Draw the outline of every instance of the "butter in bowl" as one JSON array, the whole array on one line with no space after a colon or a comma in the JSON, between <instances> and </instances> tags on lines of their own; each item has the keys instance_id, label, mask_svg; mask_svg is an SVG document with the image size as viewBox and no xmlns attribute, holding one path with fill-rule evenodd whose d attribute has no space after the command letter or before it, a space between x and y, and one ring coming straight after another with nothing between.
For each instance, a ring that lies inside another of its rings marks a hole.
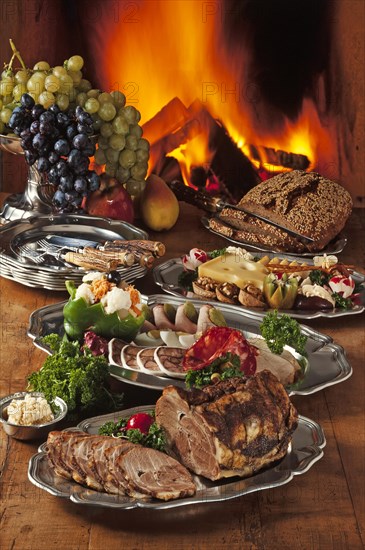
<instances>
[{"instance_id":1,"label":"butter in bowl","mask_svg":"<svg viewBox=\"0 0 365 550\"><path fill-rule=\"evenodd\" d=\"M49 404L41 392L19 392L5 397L0 400L0 421L6 434L18 440L34 440L45 439L50 431L54 429L58 429L58 425L65 417L67 413L67 405L61 398L57 397Z\"/></svg>"}]
</instances>

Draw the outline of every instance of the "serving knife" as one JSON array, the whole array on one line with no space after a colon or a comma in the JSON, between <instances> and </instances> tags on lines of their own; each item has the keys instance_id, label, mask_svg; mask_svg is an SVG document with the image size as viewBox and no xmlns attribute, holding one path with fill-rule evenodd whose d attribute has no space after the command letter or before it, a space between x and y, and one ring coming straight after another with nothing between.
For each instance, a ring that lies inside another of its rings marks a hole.
<instances>
[{"instance_id":1,"label":"serving knife","mask_svg":"<svg viewBox=\"0 0 365 550\"><path fill-rule=\"evenodd\" d=\"M225 202L222 198L210 196L203 192L194 189L177 180L173 180L169 185L171 189L177 197L177 199L201 208L206 211L212 213L219 213L225 208L229 208L233 210L240 211L248 215L261 220L270 225L274 226L301 241L309 243L315 242L315 239L305 235L303 235L261 215L253 212L246 208L241 206L238 206Z\"/></svg>"}]
</instances>

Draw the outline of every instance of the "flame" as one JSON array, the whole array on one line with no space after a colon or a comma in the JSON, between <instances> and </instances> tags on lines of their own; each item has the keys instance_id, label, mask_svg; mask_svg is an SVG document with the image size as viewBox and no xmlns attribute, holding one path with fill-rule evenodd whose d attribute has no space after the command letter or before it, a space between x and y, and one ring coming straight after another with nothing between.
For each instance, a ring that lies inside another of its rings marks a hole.
<instances>
[{"instance_id":1,"label":"flame","mask_svg":"<svg viewBox=\"0 0 365 550\"><path fill-rule=\"evenodd\" d=\"M216 2L197 2L193 0L152 0L135 3L136 11L129 27L124 20L115 25L111 25L103 61L111 89L119 89L126 94L127 103L134 105L141 112L144 135L153 145L167 135L172 135L185 126L191 118L190 106L198 100L201 106L209 111L213 118L221 120L232 138L256 167L272 172L283 170L283 166L274 164L268 150L285 152L306 156L309 160L308 170L316 169L321 155L329 159L334 157L328 130L322 126L314 101L304 99L301 113L295 121L285 119L281 125L272 128L267 116L263 125L256 115L260 107L248 94L249 86L237 80L238 66L245 62L245 52L241 51L241 57L227 58L221 28L224 3ZM188 182L190 169L195 163L209 165L212 155L208 145L208 138L200 135L187 139L178 147L173 145L165 152L179 161L184 178ZM154 163L158 154L156 150L151 152Z\"/></svg>"}]
</instances>

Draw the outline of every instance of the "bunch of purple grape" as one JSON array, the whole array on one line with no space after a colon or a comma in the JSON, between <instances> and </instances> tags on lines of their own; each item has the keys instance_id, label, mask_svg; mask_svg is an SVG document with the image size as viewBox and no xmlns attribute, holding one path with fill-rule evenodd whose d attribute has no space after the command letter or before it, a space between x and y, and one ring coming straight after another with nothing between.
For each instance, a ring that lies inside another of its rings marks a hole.
<instances>
[{"instance_id":1,"label":"bunch of purple grape","mask_svg":"<svg viewBox=\"0 0 365 550\"><path fill-rule=\"evenodd\" d=\"M94 133L92 116L79 106L64 112L55 104L46 109L41 105L35 103L33 98L28 94L23 94L20 106L14 109L8 125L20 138L26 161L30 165L35 165L40 172L46 175L48 182L52 184L57 188L53 196L53 204L58 211L69 212L81 209L83 200L89 193L98 189L100 184L99 177L97 173L89 169L90 158L95 152L95 146L90 136Z\"/></svg>"}]
</instances>

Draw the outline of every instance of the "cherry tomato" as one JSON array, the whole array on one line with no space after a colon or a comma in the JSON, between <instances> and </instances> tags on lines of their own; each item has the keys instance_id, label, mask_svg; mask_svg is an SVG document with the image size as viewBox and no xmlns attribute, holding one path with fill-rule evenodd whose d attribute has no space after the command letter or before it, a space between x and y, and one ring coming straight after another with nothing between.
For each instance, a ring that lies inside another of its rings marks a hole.
<instances>
[{"instance_id":1,"label":"cherry tomato","mask_svg":"<svg viewBox=\"0 0 365 550\"><path fill-rule=\"evenodd\" d=\"M138 413L131 416L128 421L126 425L126 430L132 429L136 429L140 430L143 434L147 435L150 427L154 421L153 417L149 414L145 413Z\"/></svg>"}]
</instances>

